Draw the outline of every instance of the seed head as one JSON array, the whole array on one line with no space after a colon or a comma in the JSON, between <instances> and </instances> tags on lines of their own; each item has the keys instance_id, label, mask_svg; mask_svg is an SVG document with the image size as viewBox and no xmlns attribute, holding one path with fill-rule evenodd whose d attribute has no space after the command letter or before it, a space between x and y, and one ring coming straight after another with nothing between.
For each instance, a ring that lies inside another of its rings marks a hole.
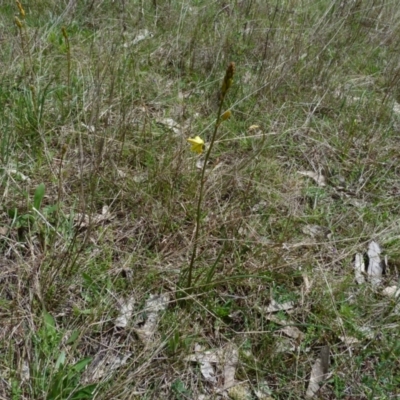
<instances>
[{"instance_id":1,"label":"seed head","mask_svg":"<svg viewBox=\"0 0 400 400\"><path fill-rule=\"evenodd\" d=\"M21 1L16 0L16 3L19 10L20 16L23 20L25 17L25 11L21 3L19 2Z\"/></svg>"},{"instance_id":2,"label":"seed head","mask_svg":"<svg viewBox=\"0 0 400 400\"><path fill-rule=\"evenodd\" d=\"M16 15L14 19L16 25L17 25L19 29L22 29L22 25L23 26L21 21Z\"/></svg>"},{"instance_id":3,"label":"seed head","mask_svg":"<svg viewBox=\"0 0 400 400\"><path fill-rule=\"evenodd\" d=\"M230 112L232 111L228 110L224 112L221 116L221 120L224 121L230 118L232 113Z\"/></svg>"},{"instance_id":4,"label":"seed head","mask_svg":"<svg viewBox=\"0 0 400 400\"><path fill-rule=\"evenodd\" d=\"M221 89L221 95L222 99L226 94L228 90L231 86L233 82L233 78L235 71L235 63L233 62L231 62L227 68L223 83Z\"/></svg>"}]
</instances>

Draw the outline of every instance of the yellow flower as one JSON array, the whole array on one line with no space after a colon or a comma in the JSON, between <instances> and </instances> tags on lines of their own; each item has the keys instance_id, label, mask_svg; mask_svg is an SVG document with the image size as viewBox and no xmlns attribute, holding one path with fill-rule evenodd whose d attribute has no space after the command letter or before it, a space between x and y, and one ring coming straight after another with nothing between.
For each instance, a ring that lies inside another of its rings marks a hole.
<instances>
[{"instance_id":1,"label":"yellow flower","mask_svg":"<svg viewBox=\"0 0 400 400\"><path fill-rule=\"evenodd\" d=\"M201 154L203 152L204 148L204 141L198 136L194 137L196 138L190 138L186 140L191 144L191 151Z\"/></svg>"}]
</instances>

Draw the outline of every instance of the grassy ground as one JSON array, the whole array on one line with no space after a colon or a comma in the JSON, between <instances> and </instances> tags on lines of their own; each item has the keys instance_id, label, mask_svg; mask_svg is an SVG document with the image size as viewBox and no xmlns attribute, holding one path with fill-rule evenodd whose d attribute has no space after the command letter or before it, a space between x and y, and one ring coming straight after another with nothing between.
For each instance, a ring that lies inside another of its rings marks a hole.
<instances>
[{"instance_id":1,"label":"grassy ground","mask_svg":"<svg viewBox=\"0 0 400 400\"><path fill-rule=\"evenodd\" d=\"M215 399L304 399L312 367L322 349L329 349L324 379L315 399L394 399L400 396L400 318L395 298L382 295L385 287L397 284L400 258L399 202L400 114L400 10L396 1L291 1L230 0L72 1L39 0L22 5L26 15L11 1L1 9L0 161L0 316L0 397L6 399ZM199 156L191 152L186 138L198 136L210 143L218 112L219 92L229 62L236 62L234 81L225 98L223 110L231 109L232 117L220 124L205 173L198 239L195 234L200 186ZM355 283L353 265L354 254L366 251L371 239L380 243L389 265L380 287ZM221 356L212 364L215 376L208 376L194 355L199 346L205 350L234 352L238 357ZM226 366L232 361L237 390L227 390ZM188 288L189 267L195 242L197 247ZM271 313L271 305L278 303L277 312Z\"/></svg>"}]
</instances>

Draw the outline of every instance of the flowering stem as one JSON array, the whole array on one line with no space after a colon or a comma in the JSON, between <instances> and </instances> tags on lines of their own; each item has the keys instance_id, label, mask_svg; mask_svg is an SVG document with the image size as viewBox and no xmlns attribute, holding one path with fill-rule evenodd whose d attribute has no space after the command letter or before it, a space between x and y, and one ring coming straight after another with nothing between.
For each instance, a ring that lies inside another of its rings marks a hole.
<instances>
[{"instance_id":1,"label":"flowering stem","mask_svg":"<svg viewBox=\"0 0 400 400\"><path fill-rule=\"evenodd\" d=\"M199 238L201 219L201 209L204 192L205 176L206 169L209 158L214 145L221 119L221 114L224 101L227 92L233 81L233 76L235 69L233 61L227 68L226 72L220 93L220 99L217 117L214 128L209 147L205 155L204 162L202 167L199 192L196 213L196 223L193 247L190 262L188 269L187 288L190 289L192 285L193 277L193 270L195 261L197 254L198 238Z\"/></svg>"},{"instance_id":2,"label":"flowering stem","mask_svg":"<svg viewBox=\"0 0 400 400\"><path fill-rule=\"evenodd\" d=\"M62 27L62 34L64 38L66 47L67 70L67 89L69 104L69 110L71 107L71 82L70 78L71 72L71 52L69 39L67 31L65 27Z\"/></svg>"}]
</instances>

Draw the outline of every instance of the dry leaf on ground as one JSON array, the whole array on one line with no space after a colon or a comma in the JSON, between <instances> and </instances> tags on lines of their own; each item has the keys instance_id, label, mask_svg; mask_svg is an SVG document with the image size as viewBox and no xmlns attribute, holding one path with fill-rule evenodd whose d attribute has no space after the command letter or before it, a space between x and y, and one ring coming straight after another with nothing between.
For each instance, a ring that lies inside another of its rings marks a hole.
<instances>
[{"instance_id":1,"label":"dry leaf on ground","mask_svg":"<svg viewBox=\"0 0 400 400\"><path fill-rule=\"evenodd\" d=\"M135 331L142 342L146 344L151 344L158 325L159 319L159 313L167 308L169 300L168 294L164 294L160 295L151 295L149 299L147 300L143 311L147 316L146 320L143 326L139 328L135 328Z\"/></svg>"},{"instance_id":2,"label":"dry leaf on ground","mask_svg":"<svg viewBox=\"0 0 400 400\"><path fill-rule=\"evenodd\" d=\"M365 338L370 339L372 339L376 336L375 335L373 331L370 327L366 326L358 328L358 332L360 332Z\"/></svg>"},{"instance_id":3,"label":"dry leaf on ground","mask_svg":"<svg viewBox=\"0 0 400 400\"><path fill-rule=\"evenodd\" d=\"M212 160L210 158L207 162L207 166L208 168L206 170L207 173L214 172L224 166L224 164L222 161L221 163L219 159ZM205 161L203 157L196 159L196 168L200 170L203 169L204 165L204 161Z\"/></svg>"},{"instance_id":4,"label":"dry leaf on ground","mask_svg":"<svg viewBox=\"0 0 400 400\"><path fill-rule=\"evenodd\" d=\"M90 223L96 225L102 222L109 221L113 218L109 210L109 206L106 205L102 207L102 212L103 213L94 215L90 218L89 214L78 213L74 215L74 220L75 224L79 226L79 228L84 228L88 227Z\"/></svg>"},{"instance_id":5,"label":"dry leaf on ground","mask_svg":"<svg viewBox=\"0 0 400 400\"><path fill-rule=\"evenodd\" d=\"M204 166L204 158L200 158L196 160L196 168L201 170Z\"/></svg>"},{"instance_id":6,"label":"dry leaf on ground","mask_svg":"<svg viewBox=\"0 0 400 400\"><path fill-rule=\"evenodd\" d=\"M268 205L266 201L264 200L261 201L253 206L251 210L252 212L256 213L261 211L261 212L266 209Z\"/></svg>"},{"instance_id":7,"label":"dry leaf on ground","mask_svg":"<svg viewBox=\"0 0 400 400\"><path fill-rule=\"evenodd\" d=\"M380 284L382 279L382 275L383 269L381 259L380 257L381 249L378 243L374 241L371 241L368 247L367 253L369 258L368 268L367 272L370 277L371 282L372 286L376 286Z\"/></svg>"},{"instance_id":8,"label":"dry leaf on ground","mask_svg":"<svg viewBox=\"0 0 400 400\"><path fill-rule=\"evenodd\" d=\"M395 101L393 105L393 111L394 113L399 115L400 113L400 105L399 103Z\"/></svg>"},{"instance_id":9,"label":"dry leaf on ground","mask_svg":"<svg viewBox=\"0 0 400 400\"><path fill-rule=\"evenodd\" d=\"M195 362L201 362L206 361L212 363L218 363L221 361L222 353L222 349L204 350L203 346L196 344L195 347L195 353L186 357L185 360Z\"/></svg>"},{"instance_id":10,"label":"dry leaf on ground","mask_svg":"<svg viewBox=\"0 0 400 400\"><path fill-rule=\"evenodd\" d=\"M317 186L322 186L320 187L326 186L326 180L324 176L320 173L318 173L311 171L298 171L298 173L304 176L310 177L312 179L319 185Z\"/></svg>"},{"instance_id":11,"label":"dry leaf on ground","mask_svg":"<svg viewBox=\"0 0 400 400\"><path fill-rule=\"evenodd\" d=\"M318 225L314 225L310 224L311 225L306 225L302 227L302 232L307 235L314 238L321 238L326 236L329 231L327 228L322 227Z\"/></svg>"},{"instance_id":12,"label":"dry leaf on ground","mask_svg":"<svg viewBox=\"0 0 400 400\"><path fill-rule=\"evenodd\" d=\"M22 382L29 382L31 378L30 373L29 363L27 361L23 361L21 371Z\"/></svg>"},{"instance_id":13,"label":"dry leaf on ground","mask_svg":"<svg viewBox=\"0 0 400 400\"><path fill-rule=\"evenodd\" d=\"M272 321L277 324L282 325L284 325L284 327L276 332L281 332L290 337L297 340L302 340L304 336L304 333L299 329L295 326L293 326L297 324L291 320L279 319L281 318L274 316L273 314L269 314L265 317L269 320Z\"/></svg>"},{"instance_id":14,"label":"dry leaf on ground","mask_svg":"<svg viewBox=\"0 0 400 400\"><path fill-rule=\"evenodd\" d=\"M365 276L364 278L365 270L365 265L363 256L360 252L355 255L354 268L355 277L357 284L361 284L365 283Z\"/></svg>"},{"instance_id":15,"label":"dry leaf on ground","mask_svg":"<svg viewBox=\"0 0 400 400\"><path fill-rule=\"evenodd\" d=\"M395 285L394 286L390 286L383 289L382 294L388 297L392 297L396 298L400 296L400 287Z\"/></svg>"},{"instance_id":16,"label":"dry leaf on ground","mask_svg":"<svg viewBox=\"0 0 400 400\"><path fill-rule=\"evenodd\" d=\"M81 123L82 126L90 133L95 133L96 129L94 125L86 125L85 123Z\"/></svg>"},{"instance_id":17,"label":"dry leaf on ground","mask_svg":"<svg viewBox=\"0 0 400 400\"><path fill-rule=\"evenodd\" d=\"M200 363L200 370L203 376L208 382L217 383L216 372L217 369L221 371L224 377L224 382L223 386L220 390L224 391L240 383L235 381L235 376L239 355L238 350L235 345L229 344L224 348L209 350L204 350L202 346L195 344L195 353L185 358L188 361ZM215 363L215 366L211 365Z\"/></svg>"},{"instance_id":18,"label":"dry leaf on ground","mask_svg":"<svg viewBox=\"0 0 400 400\"><path fill-rule=\"evenodd\" d=\"M127 326L130 319L131 319L134 307L135 301L133 297L130 297L130 298L121 302L118 316L115 320L115 326L123 328Z\"/></svg>"},{"instance_id":19,"label":"dry leaf on ground","mask_svg":"<svg viewBox=\"0 0 400 400\"><path fill-rule=\"evenodd\" d=\"M200 363L200 370L202 374L206 381L213 383L216 383L217 381L214 368L208 361L204 361Z\"/></svg>"},{"instance_id":20,"label":"dry leaf on ground","mask_svg":"<svg viewBox=\"0 0 400 400\"><path fill-rule=\"evenodd\" d=\"M143 172L141 173L135 172L133 176L132 175L132 180L137 183L141 183L146 181L147 179L148 181L148 172Z\"/></svg>"},{"instance_id":21,"label":"dry leaf on ground","mask_svg":"<svg viewBox=\"0 0 400 400\"><path fill-rule=\"evenodd\" d=\"M353 198L348 200L348 204L354 207L358 208L362 208L366 207L367 203L367 202Z\"/></svg>"},{"instance_id":22,"label":"dry leaf on ground","mask_svg":"<svg viewBox=\"0 0 400 400\"><path fill-rule=\"evenodd\" d=\"M342 342L348 346L350 346L356 344L360 342L357 338L350 336L339 336L339 338Z\"/></svg>"},{"instance_id":23,"label":"dry leaf on ground","mask_svg":"<svg viewBox=\"0 0 400 400\"><path fill-rule=\"evenodd\" d=\"M396 299L397 301L397 303L393 309L392 312L393 315L399 315L400 313L400 304L398 300L397 300L400 296L400 287L397 285L392 285L394 286L385 287L387 288L383 289L382 294L388 297L390 297Z\"/></svg>"},{"instance_id":24,"label":"dry leaf on ground","mask_svg":"<svg viewBox=\"0 0 400 400\"><path fill-rule=\"evenodd\" d=\"M84 378L85 383L92 382L96 382L105 377L110 376L112 372L116 370L125 365L132 354L131 352L124 354L116 354L113 352L106 353L108 354L100 353L98 354L85 372Z\"/></svg>"},{"instance_id":25,"label":"dry leaf on ground","mask_svg":"<svg viewBox=\"0 0 400 400\"><path fill-rule=\"evenodd\" d=\"M197 361L200 365L200 370L205 380L212 383L216 383L217 381L215 374L215 367L211 364L217 364L220 360L218 353L213 351L203 351L203 349L200 345L196 344L195 347L195 351L194 358L189 357L190 361Z\"/></svg>"},{"instance_id":26,"label":"dry leaf on ground","mask_svg":"<svg viewBox=\"0 0 400 400\"><path fill-rule=\"evenodd\" d=\"M146 29L143 29L138 31L136 37L129 43L124 43L123 47L124 46L126 48L130 46L136 45L138 43L148 38L150 38L154 36L154 34Z\"/></svg>"},{"instance_id":27,"label":"dry leaf on ground","mask_svg":"<svg viewBox=\"0 0 400 400\"><path fill-rule=\"evenodd\" d=\"M278 354L279 353L292 353L296 351L296 347L292 340L290 338L284 337L280 337L276 340L276 344L274 347L274 352Z\"/></svg>"},{"instance_id":28,"label":"dry leaf on ground","mask_svg":"<svg viewBox=\"0 0 400 400\"><path fill-rule=\"evenodd\" d=\"M319 390L321 382L326 379L327 374L329 367L329 346L324 346L321 350L319 356L312 367L310 379L308 387L305 396L307 398L313 398Z\"/></svg>"},{"instance_id":29,"label":"dry leaf on ground","mask_svg":"<svg viewBox=\"0 0 400 400\"><path fill-rule=\"evenodd\" d=\"M160 118L162 119L158 119L157 122L158 123L166 127L171 130L177 135L181 135L182 133L182 128L179 123L178 123L174 120L171 118Z\"/></svg>"},{"instance_id":30,"label":"dry leaf on ground","mask_svg":"<svg viewBox=\"0 0 400 400\"><path fill-rule=\"evenodd\" d=\"M270 304L269 305L265 310L267 313L271 313L281 311L285 311L294 308L294 303L290 301L282 303L279 303L272 299Z\"/></svg>"},{"instance_id":31,"label":"dry leaf on ground","mask_svg":"<svg viewBox=\"0 0 400 400\"><path fill-rule=\"evenodd\" d=\"M281 332L290 337L297 340L302 340L304 337L304 333L294 326L285 326L285 327L279 330L278 332Z\"/></svg>"},{"instance_id":32,"label":"dry leaf on ground","mask_svg":"<svg viewBox=\"0 0 400 400\"><path fill-rule=\"evenodd\" d=\"M188 361L196 362L200 364L200 370L203 376L207 381L212 383L216 383L217 381L215 374L215 367L211 364L219 364L221 360L222 355L221 353L221 349L213 350L209 350L205 351L201 345L197 344L195 346L195 353L185 358Z\"/></svg>"},{"instance_id":33,"label":"dry leaf on ground","mask_svg":"<svg viewBox=\"0 0 400 400\"><path fill-rule=\"evenodd\" d=\"M303 277L304 287L305 290L304 291L305 294L308 294L310 291L313 283L306 274L303 274L302 277Z\"/></svg>"},{"instance_id":34,"label":"dry leaf on ground","mask_svg":"<svg viewBox=\"0 0 400 400\"><path fill-rule=\"evenodd\" d=\"M235 379L236 368L238 363L239 355L237 348L232 344L228 344L224 350L224 388L226 389L235 385L236 384Z\"/></svg>"}]
</instances>

